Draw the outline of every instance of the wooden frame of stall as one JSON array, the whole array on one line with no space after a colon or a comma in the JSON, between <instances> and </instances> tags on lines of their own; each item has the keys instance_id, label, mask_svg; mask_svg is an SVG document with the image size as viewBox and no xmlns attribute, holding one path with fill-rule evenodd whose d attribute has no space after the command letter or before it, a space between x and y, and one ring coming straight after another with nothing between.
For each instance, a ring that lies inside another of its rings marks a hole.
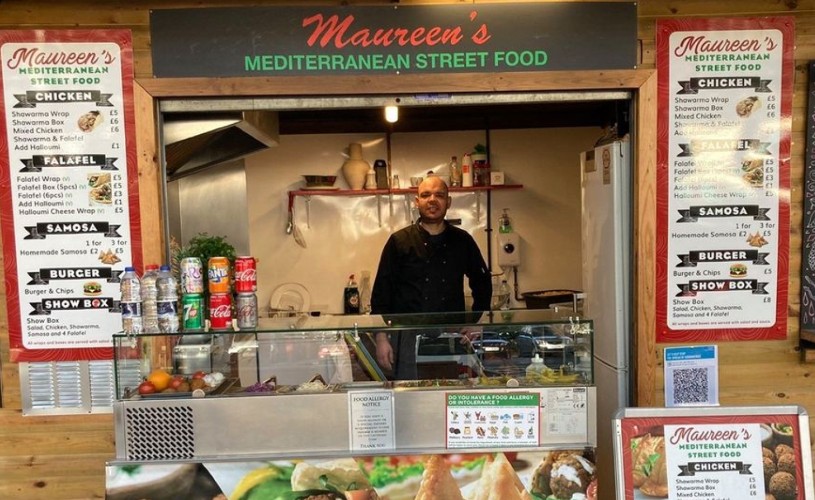
<instances>
[{"instance_id":1,"label":"wooden frame of stall","mask_svg":"<svg viewBox=\"0 0 815 500\"><path fill-rule=\"evenodd\" d=\"M636 387L632 395L633 403L639 406L653 406L656 380L654 317L655 313L655 236L656 150L656 99L657 83L655 70L617 70L572 72L416 75L249 78L197 78L137 80L134 90L136 116L144 260L161 262L164 245L162 240L159 150L160 146L157 135L158 100L165 98L201 98L347 95L392 95L426 93L430 90L440 93L475 93L626 90L632 92L636 117L633 133L635 150L634 197L632 211L635 216L633 231L635 259L633 286L635 321L634 349L636 353L633 371Z\"/></svg>"}]
</instances>

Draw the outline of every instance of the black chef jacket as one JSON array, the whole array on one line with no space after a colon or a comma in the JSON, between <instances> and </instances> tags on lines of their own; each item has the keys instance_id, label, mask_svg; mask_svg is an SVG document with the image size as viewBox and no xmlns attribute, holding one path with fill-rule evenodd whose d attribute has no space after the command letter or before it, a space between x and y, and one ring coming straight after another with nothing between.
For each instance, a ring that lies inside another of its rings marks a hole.
<instances>
[{"instance_id":1,"label":"black chef jacket","mask_svg":"<svg viewBox=\"0 0 815 500\"><path fill-rule=\"evenodd\" d=\"M372 314L384 314L458 312L465 310L464 285L464 276L468 277L473 299L472 310L477 311L489 310L492 291L491 275L474 240L466 231L448 224L443 232L432 236L417 223L392 234L383 249L371 297ZM418 378L416 363L416 332L403 330L390 338L394 351L395 363L393 376L397 379L408 380Z\"/></svg>"},{"instance_id":2,"label":"black chef jacket","mask_svg":"<svg viewBox=\"0 0 815 500\"><path fill-rule=\"evenodd\" d=\"M431 235L418 224L404 228L391 235L383 249L371 297L372 314L385 314L443 312L465 311L464 276L468 277L473 299L472 310L477 311L489 310L492 291L491 275L474 240L466 231L446 223L446 229L438 235Z\"/></svg>"}]
</instances>

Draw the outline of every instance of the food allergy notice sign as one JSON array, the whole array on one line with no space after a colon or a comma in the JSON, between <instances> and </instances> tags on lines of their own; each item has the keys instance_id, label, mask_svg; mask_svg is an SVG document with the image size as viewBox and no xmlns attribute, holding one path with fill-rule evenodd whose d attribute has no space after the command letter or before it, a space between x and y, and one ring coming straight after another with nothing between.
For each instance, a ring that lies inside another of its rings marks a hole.
<instances>
[{"instance_id":1,"label":"food allergy notice sign","mask_svg":"<svg viewBox=\"0 0 815 500\"><path fill-rule=\"evenodd\" d=\"M119 303L119 279L125 265L140 265L141 253L133 112L133 78L131 34L128 30L71 30L63 31L0 31L1 90L0 95L0 206L12 361L53 361L111 359L112 334L121 330Z\"/></svg>"},{"instance_id":2,"label":"food allergy notice sign","mask_svg":"<svg viewBox=\"0 0 815 500\"><path fill-rule=\"evenodd\" d=\"M791 17L696 20L681 19L658 22L657 36L659 81L657 176L657 342L781 339L786 336L788 262L790 129L793 74L793 21Z\"/></svg>"}]
</instances>

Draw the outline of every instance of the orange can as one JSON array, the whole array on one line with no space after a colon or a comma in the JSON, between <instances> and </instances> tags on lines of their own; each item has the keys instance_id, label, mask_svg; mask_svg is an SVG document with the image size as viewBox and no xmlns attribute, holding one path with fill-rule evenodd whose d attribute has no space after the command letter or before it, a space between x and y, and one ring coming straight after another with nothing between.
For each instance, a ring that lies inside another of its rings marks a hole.
<instances>
[{"instance_id":1,"label":"orange can","mask_svg":"<svg viewBox=\"0 0 815 500\"><path fill-rule=\"evenodd\" d=\"M231 292L230 279L229 270L230 272L230 265L229 260L225 257L211 257L208 262L208 289L211 294L226 294Z\"/></svg>"}]
</instances>

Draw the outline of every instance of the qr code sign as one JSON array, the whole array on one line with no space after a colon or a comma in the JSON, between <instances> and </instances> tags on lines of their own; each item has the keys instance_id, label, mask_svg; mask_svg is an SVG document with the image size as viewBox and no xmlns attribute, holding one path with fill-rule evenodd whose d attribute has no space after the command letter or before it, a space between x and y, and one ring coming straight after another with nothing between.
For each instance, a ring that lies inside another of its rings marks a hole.
<instances>
[{"instance_id":1,"label":"qr code sign","mask_svg":"<svg viewBox=\"0 0 815 500\"><path fill-rule=\"evenodd\" d=\"M708 368L689 368L687 369L676 369L672 371L674 400L677 404L700 403L708 401L709 395Z\"/></svg>"}]
</instances>

